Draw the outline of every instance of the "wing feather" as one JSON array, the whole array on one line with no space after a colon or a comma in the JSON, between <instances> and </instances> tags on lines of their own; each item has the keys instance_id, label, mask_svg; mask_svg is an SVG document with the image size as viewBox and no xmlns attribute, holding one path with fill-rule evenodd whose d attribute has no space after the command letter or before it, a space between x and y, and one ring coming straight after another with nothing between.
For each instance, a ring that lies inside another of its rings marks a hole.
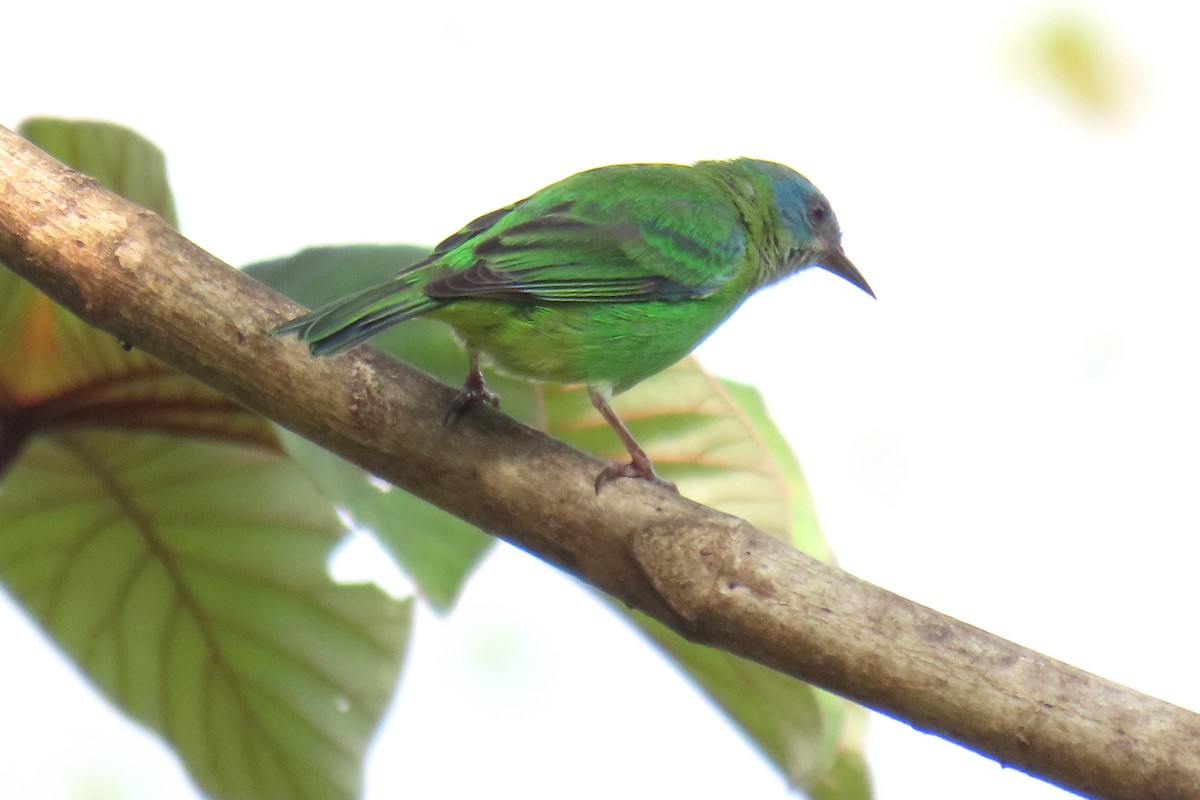
<instances>
[{"instance_id":1,"label":"wing feather","mask_svg":"<svg viewBox=\"0 0 1200 800\"><path fill-rule=\"evenodd\" d=\"M560 302L627 302L700 298L713 294L734 277L749 245L736 208L719 186L688 168L656 165L606 169L584 173L548 188L530 198L480 218L438 246L425 263L433 277L425 286L426 296L441 300L476 298Z\"/></svg>"}]
</instances>

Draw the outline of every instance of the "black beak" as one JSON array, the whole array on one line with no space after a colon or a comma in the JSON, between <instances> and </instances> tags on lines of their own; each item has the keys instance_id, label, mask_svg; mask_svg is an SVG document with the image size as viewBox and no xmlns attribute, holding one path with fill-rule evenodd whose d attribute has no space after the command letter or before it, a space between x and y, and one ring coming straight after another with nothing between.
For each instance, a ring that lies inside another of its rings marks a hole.
<instances>
[{"instance_id":1,"label":"black beak","mask_svg":"<svg viewBox=\"0 0 1200 800\"><path fill-rule=\"evenodd\" d=\"M815 261L818 266L832 273L841 277L862 290L875 299L875 294L863 276L844 254L840 246L835 244L827 247L819 253Z\"/></svg>"}]
</instances>

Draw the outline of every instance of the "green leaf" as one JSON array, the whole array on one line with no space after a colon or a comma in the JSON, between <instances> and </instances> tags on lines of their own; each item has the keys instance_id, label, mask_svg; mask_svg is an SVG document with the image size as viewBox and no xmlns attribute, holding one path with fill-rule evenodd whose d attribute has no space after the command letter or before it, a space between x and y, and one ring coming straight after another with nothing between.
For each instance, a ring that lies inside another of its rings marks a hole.
<instances>
[{"instance_id":1,"label":"green leaf","mask_svg":"<svg viewBox=\"0 0 1200 800\"><path fill-rule=\"evenodd\" d=\"M447 611L453 606L469 574L496 541L475 527L423 500L374 478L360 468L289 431L279 429L285 448L328 497L335 497L358 526L372 531L419 587L422 597L438 610Z\"/></svg>"},{"instance_id":2,"label":"green leaf","mask_svg":"<svg viewBox=\"0 0 1200 800\"><path fill-rule=\"evenodd\" d=\"M728 396L728 401L741 423L750 429L746 438L754 443L751 459L761 459L760 466L771 465L772 483L775 488L775 498L771 505L778 505L788 518L777 528L765 517L755 522L757 526L815 558L832 563L833 553L820 531L814 502L794 453L771 418L759 392L752 387L727 380L721 380L721 387ZM754 519L757 515L748 511L745 519Z\"/></svg>"},{"instance_id":3,"label":"green leaf","mask_svg":"<svg viewBox=\"0 0 1200 800\"><path fill-rule=\"evenodd\" d=\"M677 482L682 495L747 520L760 529L819 558L830 559L830 551L819 531L812 499L795 458L766 411L760 395L750 387L713 378L692 359L687 359L615 398L612 405L663 475ZM790 781L818 800L865 800L872 795L861 752L865 709L751 661L689 641L652 619L614 602L614 607L632 621L690 677ZM611 460L625 458L623 450L581 390L566 387L545 388L546 416L551 434Z\"/></svg>"},{"instance_id":4,"label":"green leaf","mask_svg":"<svg viewBox=\"0 0 1200 800\"><path fill-rule=\"evenodd\" d=\"M754 389L714 378L688 359L615 398L612 404L664 476L676 481L684 495L746 519L767 532L826 560L831 553L819 530L812 501L795 458ZM745 659L689 642L653 620L615 605L697 683L791 781L819 800L863 800L870 797L869 781L861 755L864 709ZM249 272L312 307L342 295L382 280L425 254L424 250L402 247L357 247L309 249L290 258L251 267ZM488 375L489 384L499 391L506 411L596 455L612 459L627 458L617 438L592 407L583 387L545 385L537 388L501 375ZM454 385L465 375L465 361L444 325L417 319L384 332L372 342ZM414 576L427 554L402 554L400 542L412 538L423 523L429 527L416 535L434 542L452 518L440 512L424 523L417 511L392 511L407 527L389 546ZM367 516L358 485L346 491L328 490L359 518ZM369 526L379 530L385 525L378 519ZM409 497L393 491L398 501Z\"/></svg>"},{"instance_id":5,"label":"green leaf","mask_svg":"<svg viewBox=\"0 0 1200 800\"><path fill-rule=\"evenodd\" d=\"M612 399L612 406L663 475L677 482L683 495L749 521L775 537L803 548L819 558L829 554L817 527L814 508L797 464L753 389L717 379L702 368L694 358L688 358ZM543 390L548 433L609 460L628 460L623 447L580 388L548 385Z\"/></svg>"},{"instance_id":6,"label":"green leaf","mask_svg":"<svg viewBox=\"0 0 1200 800\"><path fill-rule=\"evenodd\" d=\"M637 627L685 672L787 778L789 782L815 800L868 800L872 796L869 775L862 754L865 709L755 662L688 641L655 620L614 603L610 605L626 614Z\"/></svg>"},{"instance_id":7,"label":"green leaf","mask_svg":"<svg viewBox=\"0 0 1200 800\"><path fill-rule=\"evenodd\" d=\"M327 574L326 559L344 533L331 504L283 451L271 425L208 388L84 324L6 269L0 269L0 580L101 689L128 713L168 738L201 788L216 798L353 798L359 795L363 754L395 685L410 627L411 602L395 602L375 587L337 585ZM170 194L156 149L115 126L42 120L22 128L38 144L172 217Z\"/></svg>"},{"instance_id":8,"label":"green leaf","mask_svg":"<svg viewBox=\"0 0 1200 800\"><path fill-rule=\"evenodd\" d=\"M308 248L292 255L255 263L245 267L243 271L294 300L311 308L322 305L370 285L383 281L401 269L414 263L428 253L428 249L407 245L345 245ZM371 341L376 344L382 336Z\"/></svg>"},{"instance_id":9,"label":"green leaf","mask_svg":"<svg viewBox=\"0 0 1200 800\"><path fill-rule=\"evenodd\" d=\"M21 135L62 162L94 178L107 188L136 203L156 212L174 227L178 227L175 206L166 175L165 159L161 151L144 137L126 128L106 122L65 120L53 118L33 118L22 123L17 130Z\"/></svg>"},{"instance_id":10,"label":"green leaf","mask_svg":"<svg viewBox=\"0 0 1200 800\"><path fill-rule=\"evenodd\" d=\"M362 756L394 688L410 624L411 602L392 602L374 586L337 586L328 575L325 561L344 532L327 504L286 457L265 448L87 428L35 437L0 486L0 580L108 696L130 714L170 739L200 787L220 798L356 798L360 793Z\"/></svg>"},{"instance_id":11,"label":"green leaf","mask_svg":"<svg viewBox=\"0 0 1200 800\"><path fill-rule=\"evenodd\" d=\"M282 441L325 492L361 526L372 531L417 585L423 598L442 611L450 609L469 575L495 541L460 519L401 490L390 490L360 468L294 435L286 434ZM357 246L312 248L286 258L257 263L246 268L245 272L312 308L372 283L378 282L425 255L425 250L408 246ZM373 342L454 385L465 376L465 358L443 325L429 320L415 320L376 336ZM493 383L503 392L505 410L511 413L514 405L532 407L532 391L523 382L502 378Z\"/></svg>"}]
</instances>

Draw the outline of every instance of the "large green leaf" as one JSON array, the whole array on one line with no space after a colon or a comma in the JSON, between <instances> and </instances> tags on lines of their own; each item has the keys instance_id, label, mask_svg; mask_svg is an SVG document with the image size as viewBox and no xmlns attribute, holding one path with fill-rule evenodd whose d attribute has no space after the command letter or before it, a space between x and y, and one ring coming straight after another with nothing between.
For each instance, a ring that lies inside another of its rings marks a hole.
<instances>
[{"instance_id":1,"label":"large green leaf","mask_svg":"<svg viewBox=\"0 0 1200 800\"><path fill-rule=\"evenodd\" d=\"M795 458L770 418L757 390L713 377L689 358L614 399L612 404L664 476L676 481L684 496L743 518L770 534L819 558L832 557L817 525L814 505ZM614 602L613 607L626 616L677 663L794 784L819 800L863 800L870 797L869 782L861 756L864 709L754 662L686 640L652 619ZM596 454L617 460L624 453L582 391L567 387L549 387L544 391L549 432Z\"/></svg>"},{"instance_id":2,"label":"large green leaf","mask_svg":"<svg viewBox=\"0 0 1200 800\"><path fill-rule=\"evenodd\" d=\"M613 405L664 476L676 481L685 496L736 515L822 559L831 555L818 527L812 502L797 462L754 390L714 378L689 358L614 399ZM791 782L819 800L863 800L870 797L869 780L861 757L863 709L748 660L692 643L654 621L614 604L715 701ZM408 247L357 247L310 249L289 258L253 266L249 272L312 307L384 278L425 253ZM488 376L489 385L500 392L504 410L585 450L606 458L626 459L618 440L592 407L582 386L534 386L500 375ZM380 534L412 574L431 569L426 554L404 553L404 542L437 540L463 523L399 491L389 494L390 525L402 527L398 536L388 532L389 521L360 514L362 488L356 485L338 495L352 512ZM444 325L417 319L380 334L372 342L454 385L465 375L465 360ZM459 564L469 569L469 550L462 550Z\"/></svg>"},{"instance_id":3,"label":"large green leaf","mask_svg":"<svg viewBox=\"0 0 1200 800\"><path fill-rule=\"evenodd\" d=\"M266 448L85 428L35 436L0 487L0 580L114 702L171 740L197 783L216 798L353 798L359 795L363 752L392 693L409 625L410 604L390 601L374 586L337 586L327 574L326 559L342 532L336 519L293 462Z\"/></svg>"},{"instance_id":4,"label":"large green leaf","mask_svg":"<svg viewBox=\"0 0 1200 800\"><path fill-rule=\"evenodd\" d=\"M122 708L169 739L199 785L213 797L246 800L290 797L329 800L358 797L364 751L393 692L409 631L411 602L395 602L375 587L338 585L327 575L328 554L344 534L330 503L282 449L271 425L197 382L85 325L7 270L0 268L0 580L102 691ZM173 214L161 153L139 137L112 125L41 120L22 129L39 144L170 218Z\"/></svg>"},{"instance_id":5,"label":"large green leaf","mask_svg":"<svg viewBox=\"0 0 1200 800\"><path fill-rule=\"evenodd\" d=\"M121 126L99 121L69 121L53 118L32 118L19 125L18 133L69 166L95 178L108 188L133 202L155 211L174 227L178 226L174 201L166 176L165 159L158 147L135 132Z\"/></svg>"},{"instance_id":6,"label":"large green leaf","mask_svg":"<svg viewBox=\"0 0 1200 800\"><path fill-rule=\"evenodd\" d=\"M475 527L420 499L371 476L358 467L291 432L279 429L286 450L328 496L335 497L357 526L370 530L402 566L418 587L422 598L444 612L452 607L469 573L495 541Z\"/></svg>"},{"instance_id":7,"label":"large green leaf","mask_svg":"<svg viewBox=\"0 0 1200 800\"><path fill-rule=\"evenodd\" d=\"M402 491L393 491L358 467L291 434L280 431L285 445L319 484L361 526L372 531L419 587L422 597L443 611L452 605L468 575L495 541L456 517ZM250 265L244 271L302 303L314 307L384 278L426 254L424 250L407 246L351 246L314 248L286 258ZM378 336L373 342L426 369L451 385L460 382L465 374L465 360L443 325L427 320L417 320ZM531 405L532 393L526 383L502 378L495 384L503 393L506 412L513 413L514 406Z\"/></svg>"}]
</instances>

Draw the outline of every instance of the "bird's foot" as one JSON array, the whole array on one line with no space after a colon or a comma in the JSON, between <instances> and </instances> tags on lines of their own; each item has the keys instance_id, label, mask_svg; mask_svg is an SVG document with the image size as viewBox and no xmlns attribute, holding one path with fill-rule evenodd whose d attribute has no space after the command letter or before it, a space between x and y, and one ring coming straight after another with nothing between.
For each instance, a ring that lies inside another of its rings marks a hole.
<instances>
[{"instance_id":1,"label":"bird's foot","mask_svg":"<svg viewBox=\"0 0 1200 800\"><path fill-rule=\"evenodd\" d=\"M480 402L486 403L496 409L500 408L499 396L486 388L481 371L473 370L452 403L443 421L444 426L448 427L454 423L464 410Z\"/></svg>"},{"instance_id":2,"label":"bird's foot","mask_svg":"<svg viewBox=\"0 0 1200 800\"><path fill-rule=\"evenodd\" d=\"M603 485L614 479L624 477L639 478L679 494L678 488L673 482L665 480L657 475L649 458L635 440L608 403L612 387L589 386L588 391L592 404L617 434L631 456L631 462L627 464L611 463L595 478L594 488L598 495Z\"/></svg>"},{"instance_id":3,"label":"bird's foot","mask_svg":"<svg viewBox=\"0 0 1200 800\"><path fill-rule=\"evenodd\" d=\"M629 463L611 463L601 471L595 480L594 488L597 496L603 486L614 479L626 477L642 479L678 494L679 491L675 483L662 478L656 474L650 461L643 455L641 459L636 457Z\"/></svg>"}]
</instances>

